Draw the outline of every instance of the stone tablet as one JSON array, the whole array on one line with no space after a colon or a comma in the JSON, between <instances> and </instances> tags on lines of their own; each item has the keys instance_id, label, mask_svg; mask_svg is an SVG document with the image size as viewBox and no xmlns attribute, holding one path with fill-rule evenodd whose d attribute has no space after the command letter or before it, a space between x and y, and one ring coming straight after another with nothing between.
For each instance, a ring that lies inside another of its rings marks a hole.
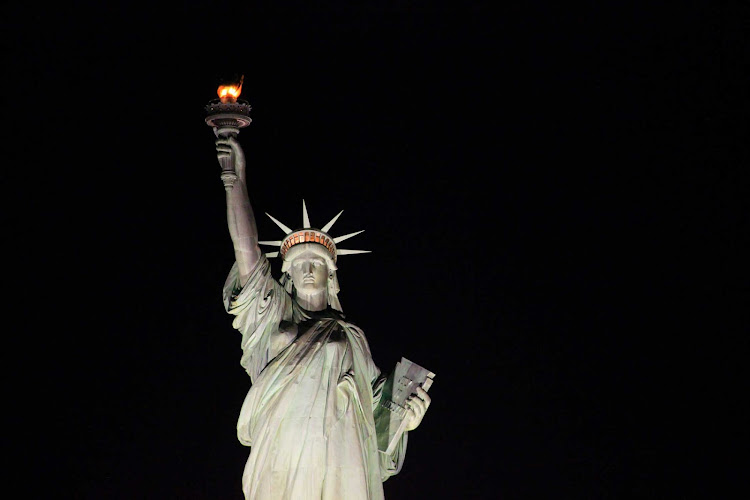
<instances>
[{"instance_id":1,"label":"stone tablet","mask_svg":"<svg viewBox=\"0 0 750 500\"><path fill-rule=\"evenodd\" d=\"M393 453L406 427L407 421L406 399L416 394L416 390L420 385L426 392L431 387L435 374L403 357L386 380L383 396L378 409L378 449L388 454Z\"/></svg>"}]
</instances>

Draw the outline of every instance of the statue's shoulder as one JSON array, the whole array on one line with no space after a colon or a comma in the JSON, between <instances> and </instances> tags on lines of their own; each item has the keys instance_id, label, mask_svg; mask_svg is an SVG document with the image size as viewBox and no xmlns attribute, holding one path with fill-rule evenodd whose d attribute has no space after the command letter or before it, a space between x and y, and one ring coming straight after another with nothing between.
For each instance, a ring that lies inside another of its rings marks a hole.
<instances>
[{"instance_id":1,"label":"statue's shoulder","mask_svg":"<svg viewBox=\"0 0 750 500\"><path fill-rule=\"evenodd\" d=\"M349 321L342 319L338 319L338 323L355 335L356 337L364 339L365 335L363 330L355 324Z\"/></svg>"}]
</instances>

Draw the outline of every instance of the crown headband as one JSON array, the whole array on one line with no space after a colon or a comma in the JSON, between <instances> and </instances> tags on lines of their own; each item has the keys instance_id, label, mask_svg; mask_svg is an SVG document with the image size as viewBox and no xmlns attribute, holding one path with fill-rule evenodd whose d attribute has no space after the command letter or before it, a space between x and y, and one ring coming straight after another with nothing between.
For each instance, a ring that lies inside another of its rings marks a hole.
<instances>
[{"instance_id":1,"label":"crown headband","mask_svg":"<svg viewBox=\"0 0 750 500\"><path fill-rule=\"evenodd\" d=\"M320 229L311 228L305 202L303 199L303 228L298 230L293 230L288 227L267 213L266 215L287 234L282 240L270 241L259 241L258 244L281 247L278 252L270 252L265 255L269 258L280 256L284 258L289 250L296 245L307 243L319 244L326 248L326 249L335 263L339 255L370 253L370 251L360 250L338 249L336 244L359 234L365 230L362 230L337 237L332 237L327 233L343 212L343 210L336 215L333 219Z\"/></svg>"}]
</instances>

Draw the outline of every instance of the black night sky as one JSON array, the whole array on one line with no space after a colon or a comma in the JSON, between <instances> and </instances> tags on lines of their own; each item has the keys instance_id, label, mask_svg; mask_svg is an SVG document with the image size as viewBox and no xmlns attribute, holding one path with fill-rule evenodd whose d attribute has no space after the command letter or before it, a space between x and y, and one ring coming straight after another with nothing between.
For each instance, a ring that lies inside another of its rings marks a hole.
<instances>
[{"instance_id":1,"label":"black night sky","mask_svg":"<svg viewBox=\"0 0 750 500\"><path fill-rule=\"evenodd\" d=\"M241 473L249 450L236 440L235 423L250 381L240 366L240 339L221 303L221 288L233 259L212 132L204 123L203 107L225 80L245 74L243 97L251 103L253 123L239 135L248 157L249 189L262 240L283 236L264 211L292 226L300 226L303 197L315 226L344 210L332 234L367 230L341 246L373 250L372 254L339 259L340 298L348 319L365 330L376 362L386 372L404 355L437 373L430 408L421 427L411 434L404 470L384 484L387 499L520 498L713 498L740 474L732 456L748 429L732 427L739 417L736 354L747 345L747 280L735 263L748 231L748 136L748 7L721 2L654 6L645 2L383 2L288 3L259 7L250 2L200 2L168 7L128 2L3 5L4 217L10 330L6 330L6 436L21 445L9 455L29 493L18 498L123 499L241 499ZM730 320L742 306L745 323Z\"/></svg>"}]
</instances>

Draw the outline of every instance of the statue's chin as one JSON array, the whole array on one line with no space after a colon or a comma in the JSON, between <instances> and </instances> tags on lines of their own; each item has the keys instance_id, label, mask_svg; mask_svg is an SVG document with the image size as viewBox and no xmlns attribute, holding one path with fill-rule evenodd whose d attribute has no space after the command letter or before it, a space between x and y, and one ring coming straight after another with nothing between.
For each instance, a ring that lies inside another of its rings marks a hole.
<instances>
[{"instance_id":1,"label":"statue's chin","mask_svg":"<svg viewBox=\"0 0 750 500\"><path fill-rule=\"evenodd\" d=\"M306 283L308 284L303 283L302 285L297 287L298 293L311 294L317 294L323 292L324 288L314 283Z\"/></svg>"}]
</instances>

